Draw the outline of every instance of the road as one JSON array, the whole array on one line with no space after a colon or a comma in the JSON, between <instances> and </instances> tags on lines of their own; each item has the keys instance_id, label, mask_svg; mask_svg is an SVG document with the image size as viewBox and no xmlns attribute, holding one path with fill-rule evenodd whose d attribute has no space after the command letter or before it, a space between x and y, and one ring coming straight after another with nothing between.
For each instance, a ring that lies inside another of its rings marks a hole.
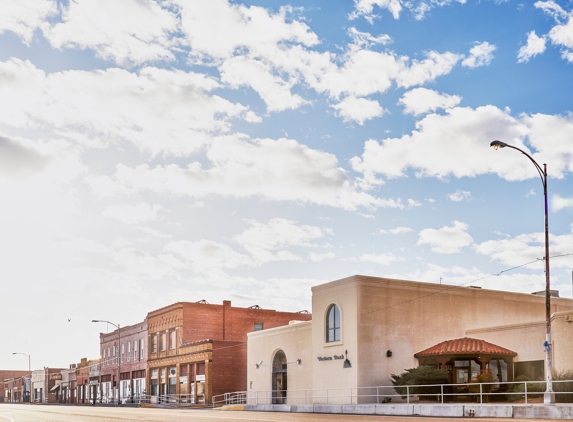
<instances>
[{"instance_id":1,"label":"road","mask_svg":"<svg viewBox=\"0 0 573 422\"><path fill-rule=\"evenodd\" d=\"M254 412L238 411L227 411L204 409L191 410L169 409L117 408L108 407L40 405L32 405L0 404L0 422L124 422L128 421L147 422L215 422L252 421L269 422L300 421L323 422L340 421L357 422L361 421L376 422L443 422L441 418L375 416L308 414ZM546 421L540 419L511 419L511 421L523 422ZM447 418L449 422L467 420L462 418ZM474 421L492 422L494 419L485 419L475 418Z\"/></svg>"}]
</instances>

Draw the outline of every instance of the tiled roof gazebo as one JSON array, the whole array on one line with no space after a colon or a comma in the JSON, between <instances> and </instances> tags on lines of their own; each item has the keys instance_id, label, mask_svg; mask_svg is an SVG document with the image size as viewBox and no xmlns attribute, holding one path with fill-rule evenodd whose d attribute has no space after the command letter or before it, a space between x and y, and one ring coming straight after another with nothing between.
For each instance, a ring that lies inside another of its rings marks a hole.
<instances>
[{"instance_id":1,"label":"tiled roof gazebo","mask_svg":"<svg viewBox=\"0 0 573 422\"><path fill-rule=\"evenodd\" d=\"M488 342L484 340L465 337L456 339L445 341L419 352L414 355L418 360L420 365L435 365L444 371L449 371L458 370L453 375L453 382L469 382L477 370L482 371L490 369L497 374L500 381L506 381L513 378L513 359L518 353L502 347ZM507 367L505 371L507 374L507 379L502 379L501 361L506 363ZM498 368L493 368L489 365L491 361L494 361ZM460 371L465 371L467 369L467 375ZM457 364L462 362L467 362L467 364Z\"/></svg>"}]
</instances>

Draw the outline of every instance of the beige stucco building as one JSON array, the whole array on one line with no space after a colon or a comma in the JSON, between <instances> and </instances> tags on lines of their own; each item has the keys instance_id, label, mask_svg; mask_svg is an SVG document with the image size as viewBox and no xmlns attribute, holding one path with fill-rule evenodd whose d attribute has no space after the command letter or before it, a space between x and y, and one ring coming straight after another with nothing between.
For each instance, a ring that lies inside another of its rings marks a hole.
<instances>
[{"instance_id":1,"label":"beige stucco building","mask_svg":"<svg viewBox=\"0 0 573 422\"><path fill-rule=\"evenodd\" d=\"M503 382L523 373L533 379L543 378L545 353L543 345L545 338L545 296L498 291L357 275L312 287L312 322L294 322L285 326L248 334L248 391L286 390L290 396L297 390L315 390L304 394L319 394L318 390L391 385L391 376L422 364L430 364L449 372L454 383L467 381L484 369L489 369ZM573 301L567 298L551 297L553 364L556 370L573 369ZM284 393L275 393L274 403L285 402Z\"/></svg>"}]
</instances>

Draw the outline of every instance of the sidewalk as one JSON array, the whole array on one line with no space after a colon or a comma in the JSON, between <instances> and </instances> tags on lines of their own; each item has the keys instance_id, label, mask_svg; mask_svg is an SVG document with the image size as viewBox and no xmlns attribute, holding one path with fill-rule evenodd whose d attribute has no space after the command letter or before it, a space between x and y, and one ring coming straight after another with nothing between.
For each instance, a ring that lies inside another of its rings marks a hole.
<instances>
[{"instance_id":1,"label":"sidewalk","mask_svg":"<svg viewBox=\"0 0 573 422\"><path fill-rule=\"evenodd\" d=\"M284 412L303 413L323 413L371 415L402 416L454 417L509 418L540 419L573 419L573 404L561 404L548 406L541 404L510 404L506 405L492 404L377 404L351 405L321 404L311 405L247 405L241 406L246 411Z\"/></svg>"}]
</instances>

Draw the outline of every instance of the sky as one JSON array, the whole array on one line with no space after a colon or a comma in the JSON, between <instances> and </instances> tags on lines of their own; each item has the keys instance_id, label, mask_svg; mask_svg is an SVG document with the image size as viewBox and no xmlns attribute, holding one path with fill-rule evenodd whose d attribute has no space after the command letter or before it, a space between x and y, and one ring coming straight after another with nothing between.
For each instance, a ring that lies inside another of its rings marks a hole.
<instances>
[{"instance_id":1,"label":"sky","mask_svg":"<svg viewBox=\"0 0 573 422\"><path fill-rule=\"evenodd\" d=\"M62 367L99 355L99 334L114 327L90 322L96 318L124 326L141 322L149 311L180 301L223 303L289 311L311 310L311 286L357 274L529 293L544 290L544 195L540 176L529 158L510 148L495 151L488 146L495 138L522 149L548 171L551 284L564 298L572 296L573 236L573 3L564 1L426 0L119 0L0 0L0 267L1 369L27 368L26 357L12 352L30 354L33 368Z\"/></svg>"}]
</instances>

